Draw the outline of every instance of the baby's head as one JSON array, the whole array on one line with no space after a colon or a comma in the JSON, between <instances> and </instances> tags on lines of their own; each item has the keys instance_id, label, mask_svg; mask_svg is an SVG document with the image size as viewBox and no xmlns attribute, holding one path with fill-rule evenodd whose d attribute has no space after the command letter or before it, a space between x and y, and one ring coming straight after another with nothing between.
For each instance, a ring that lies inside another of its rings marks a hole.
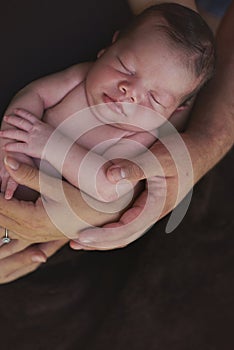
<instances>
[{"instance_id":1,"label":"baby's head","mask_svg":"<svg viewBox=\"0 0 234 350\"><path fill-rule=\"evenodd\" d=\"M163 3L148 8L139 15L135 17L131 23L123 30L119 34L119 38L130 37L136 33L144 35L147 30L149 35L154 36L156 41L158 40L158 34L161 34L164 39L166 44L175 52L177 51L186 67L199 79L200 83L198 88L202 86L213 75L215 63L215 49L213 33L206 23L198 13L188 8L178 4L172 3Z\"/></svg>"},{"instance_id":2,"label":"baby's head","mask_svg":"<svg viewBox=\"0 0 234 350\"><path fill-rule=\"evenodd\" d=\"M140 105L154 110L167 119L176 109L184 106L191 98L212 75L214 70L215 57L214 40L212 32L202 18L195 12L190 9L174 3L166 3L153 6L134 18L132 22L123 30L114 36L112 45L101 51L98 59L91 70L87 78L87 93L89 101L92 105L109 102L113 110L118 102L134 102Z\"/></svg>"}]
</instances>

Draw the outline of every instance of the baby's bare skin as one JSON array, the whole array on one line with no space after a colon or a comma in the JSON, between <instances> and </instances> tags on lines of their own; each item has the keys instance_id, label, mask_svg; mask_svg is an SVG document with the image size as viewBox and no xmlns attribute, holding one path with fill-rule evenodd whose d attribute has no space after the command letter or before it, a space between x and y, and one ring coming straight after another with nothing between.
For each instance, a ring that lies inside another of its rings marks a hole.
<instances>
[{"instance_id":1,"label":"baby's bare skin","mask_svg":"<svg viewBox=\"0 0 234 350\"><path fill-rule=\"evenodd\" d=\"M114 162L118 158L126 158L130 160L150 147L155 141L158 129L177 109L188 95L194 91L200 82L200 77L197 77L181 63L181 53L178 49L172 52L168 41L157 32L158 40L151 40L149 34L152 30L150 25L145 25L146 31L136 31L131 38L114 39L113 44L99 54L98 59L92 64L82 64L74 66L62 72L38 80L29 85L11 104L11 111L14 104L19 110L12 110L16 117L10 115L5 121L9 124L21 130L20 132L6 130L1 132L1 136L15 141L9 143L3 148L7 151L20 152L28 156L47 160L54 167L72 184L91 196L99 200L112 201L117 199L115 186L108 181L103 165L109 161ZM54 134L52 128L60 128L59 146L70 143L72 147L65 149L66 159L54 142L52 146L52 152L44 152L44 147ZM90 182L86 175L83 171L83 186L78 181L78 174L84 166L83 161L88 156L88 172L96 176L90 191ZM59 163L64 159L62 170ZM96 193L102 191L101 197ZM94 152L89 151L95 147ZM72 140L67 140L64 135ZM77 116L73 119L75 112ZM71 122L68 128L68 121Z\"/></svg>"}]
</instances>

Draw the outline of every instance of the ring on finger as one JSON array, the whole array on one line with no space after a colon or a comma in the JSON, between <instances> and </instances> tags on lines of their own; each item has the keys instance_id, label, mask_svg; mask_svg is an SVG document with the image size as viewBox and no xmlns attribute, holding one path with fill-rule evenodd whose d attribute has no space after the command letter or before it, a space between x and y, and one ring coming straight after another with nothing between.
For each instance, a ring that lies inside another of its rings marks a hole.
<instances>
[{"instance_id":1,"label":"ring on finger","mask_svg":"<svg viewBox=\"0 0 234 350\"><path fill-rule=\"evenodd\" d=\"M3 244L7 244L11 242L11 239L8 234L8 230L9 229L5 228L5 233L4 238L3 236L1 240Z\"/></svg>"}]
</instances>

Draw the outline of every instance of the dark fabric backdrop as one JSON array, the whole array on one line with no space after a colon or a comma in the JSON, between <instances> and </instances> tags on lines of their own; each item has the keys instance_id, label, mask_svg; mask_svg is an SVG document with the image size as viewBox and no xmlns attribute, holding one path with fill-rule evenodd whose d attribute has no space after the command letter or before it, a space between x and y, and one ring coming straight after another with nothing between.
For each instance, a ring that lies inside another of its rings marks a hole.
<instances>
[{"instance_id":1,"label":"dark fabric backdrop","mask_svg":"<svg viewBox=\"0 0 234 350\"><path fill-rule=\"evenodd\" d=\"M234 348L233 331L234 312L233 185L233 153L229 153L222 162L207 175L196 187L189 211L182 223L172 234L166 235L164 229L168 218L163 219L142 238L125 249L107 252L75 252L65 247L36 272L7 285L0 286L0 349L9 350L49 349L64 350L82 349L87 350L151 349L160 350L230 350ZM9 0L1 3L0 39L1 49L0 73L1 85L1 115L15 92L32 80L44 75L64 68L76 62L95 58L98 49L108 44L114 30L118 29L131 16L124 0L49 1Z\"/></svg>"}]
</instances>

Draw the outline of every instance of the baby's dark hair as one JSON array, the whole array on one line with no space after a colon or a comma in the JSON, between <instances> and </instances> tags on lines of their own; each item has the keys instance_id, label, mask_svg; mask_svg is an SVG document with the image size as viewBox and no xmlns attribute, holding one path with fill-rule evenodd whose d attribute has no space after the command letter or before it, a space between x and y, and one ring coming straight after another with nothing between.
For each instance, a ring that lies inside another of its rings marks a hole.
<instances>
[{"instance_id":1,"label":"baby's dark hair","mask_svg":"<svg viewBox=\"0 0 234 350\"><path fill-rule=\"evenodd\" d=\"M199 88L213 76L215 64L215 47L213 34L210 28L198 13L184 6L174 3L165 3L152 6L146 9L140 14L134 18L132 22L122 31L120 33L120 38L130 34L142 25L151 20L152 27L167 35L171 43L174 47L183 49L185 54L185 64L195 73L196 77L201 77L201 81L198 88Z\"/></svg>"}]
</instances>

